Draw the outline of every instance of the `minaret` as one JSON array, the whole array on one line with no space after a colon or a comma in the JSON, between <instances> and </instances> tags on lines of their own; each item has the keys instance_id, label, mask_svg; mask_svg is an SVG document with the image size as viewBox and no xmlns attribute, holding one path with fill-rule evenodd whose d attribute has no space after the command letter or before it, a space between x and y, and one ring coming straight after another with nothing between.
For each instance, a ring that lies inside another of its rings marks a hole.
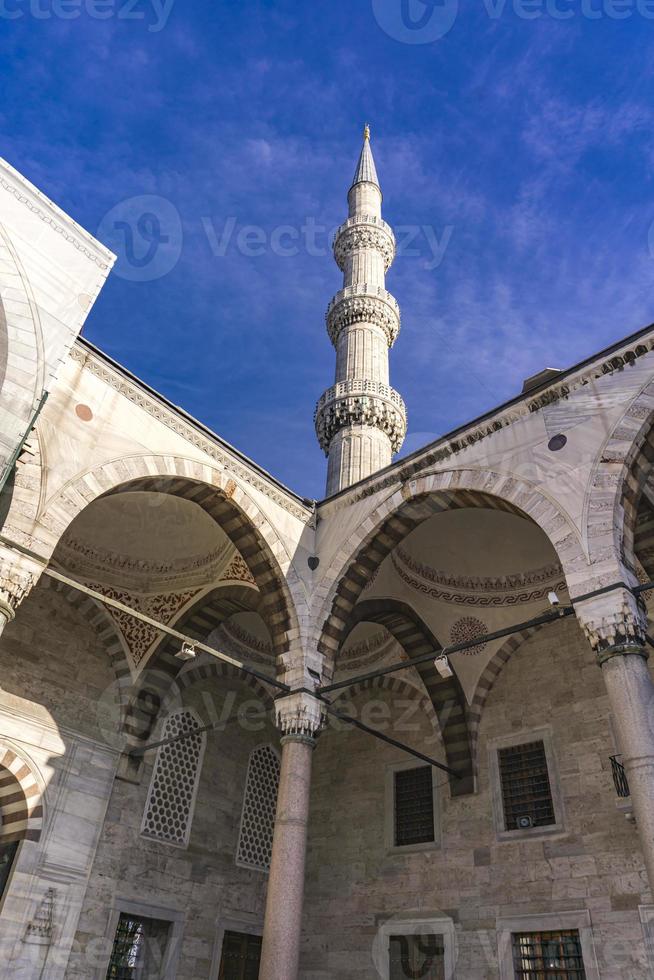
<instances>
[{"instance_id":1,"label":"minaret","mask_svg":"<svg viewBox=\"0 0 654 980\"><path fill-rule=\"evenodd\" d=\"M391 228L381 218L382 195L370 144L370 128L365 125L363 146L353 183L348 193L349 217L336 233L333 246L335 260L344 275L343 289L337 293L329 305L326 318L328 332L336 351L335 384L322 395L316 408L315 424L318 440L328 459L327 496L332 495L390 464L394 453L399 452L406 433L406 410L401 396L389 386L389 352L400 330L400 312L396 300L385 288L385 274L395 258L395 239Z\"/></svg>"}]
</instances>

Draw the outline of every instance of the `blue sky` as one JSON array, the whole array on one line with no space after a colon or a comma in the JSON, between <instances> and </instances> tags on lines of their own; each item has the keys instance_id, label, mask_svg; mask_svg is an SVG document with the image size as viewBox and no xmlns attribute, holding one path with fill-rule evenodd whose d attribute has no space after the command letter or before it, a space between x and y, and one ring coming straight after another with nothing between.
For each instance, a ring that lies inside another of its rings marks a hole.
<instances>
[{"instance_id":1,"label":"blue sky","mask_svg":"<svg viewBox=\"0 0 654 980\"><path fill-rule=\"evenodd\" d=\"M85 336L303 495L322 497L326 467L312 428L314 401L333 380L334 354L324 328L324 309L341 282L327 246L327 235L346 215L346 194L359 152L362 124L369 119L389 223L422 229L391 270L387 284L402 306L403 329L391 356L391 379L409 406L408 452L518 393L524 378L547 366L565 367L654 320L654 232L654 3L649 0L433 0L267 0L60 0L1 0L3 156L77 220L121 253L121 260L88 319ZM160 225L133 223L142 213L153 214ZM433 244L446 247L438 265Z\"/></svg>"}]
</instances>

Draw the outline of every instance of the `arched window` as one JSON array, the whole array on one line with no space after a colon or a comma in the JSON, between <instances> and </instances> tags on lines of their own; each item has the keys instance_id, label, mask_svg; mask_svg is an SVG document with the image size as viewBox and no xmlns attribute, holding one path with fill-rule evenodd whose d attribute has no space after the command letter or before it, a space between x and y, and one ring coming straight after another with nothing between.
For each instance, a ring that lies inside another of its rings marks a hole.
<instances>
[{"instance_id":1,"label":"arched window","mask_svg":"<svg viewBox=\"0 0 654 980\"><path fill-rule=\"evenodd\" d=\"M141 831L143 836L177 846L184 847L188 845L207 734L198 730L201 726L198 718L191 709L181 709L168 716L160 738L165 742L158 749L145 807Z\"/></svg>"},{"instance_id":2,"label":"arched window","mask_svg":"<svg viewBox=\"0 0 654 980\"><path fill-rule=\"evenodd\" d=\"M263 871L269 871L280 773L280 762L276 751L269 745L263 745L253 750L250 756L244 796L236 861L238 865Z\"/></svg>"}]
</instances>

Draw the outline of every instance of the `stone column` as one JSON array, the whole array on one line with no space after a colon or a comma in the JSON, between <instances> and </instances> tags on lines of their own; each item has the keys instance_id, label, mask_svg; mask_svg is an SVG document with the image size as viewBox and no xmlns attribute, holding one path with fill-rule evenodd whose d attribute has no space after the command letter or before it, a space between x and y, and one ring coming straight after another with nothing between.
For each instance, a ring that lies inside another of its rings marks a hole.
<instances>
[{"instance_id":1,"label":"stone column","mask_svg":"<svg viewBox=\"0 0 654 980\"><path fill-rule=\"evenodd\" d=\"M277 724L281 731L282 759L271 863L268 885L260 972L258 980L296 980L298 971L303 903L307 831L313 749L324 718L324 707L315 697L299 692L276 701Z\"/></svg>"},{"instance_id":2,"label":"stone column","mask_svg":"<svg viewBox=\"0 0 654 980\"><path fill-rule=\"evenodd\" d=\"M19 553L0 545L0 635L4 630L6 624L15 618L16 610L22 601L27 596L38 580L43 569L38 563Z\"/></svg>"},{"instance_id":3,"label":"stone column","mask_svg":"<svg viewBox=\"0 0 654 980\"><path fill-rule=\"evenodd\" d=\"M647 662L648 654L645 644L647 621L643 605L627 590L617 590L576 605L577 615L601 666L610 703L617 740L628 779L632 801L652 895L654 895L654 686Z\"/></svg>"}]
</instances>

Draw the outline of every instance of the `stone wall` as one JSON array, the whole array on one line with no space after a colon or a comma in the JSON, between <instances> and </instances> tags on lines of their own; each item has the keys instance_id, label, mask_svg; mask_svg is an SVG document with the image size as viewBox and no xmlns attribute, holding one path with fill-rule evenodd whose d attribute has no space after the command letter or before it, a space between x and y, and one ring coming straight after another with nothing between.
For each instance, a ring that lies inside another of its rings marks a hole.
<instances>
[{"instance_id":1,"label":"stone wall","mask_svg":"<svg viewBox=\"0 0 654 980\"><path fill-rule=\"evenodd\" d=\"M642 980L648 976L638 906L650 902L636 829L618 809L608 758L615 753L602 677L588 646L574 621L562 621L531 637L512 657L491 690L481 722L479 746L479 793L451 801L446 784L440 790L442 842L440 848L418 853L389 853L385 839L385 783L387 766L406 759L396 750L357 732L325 734L316 750L308 867L302 977L306 980L372 980L377 977L371 955L382 924L395 917L452 918L458 943L457 977L474 980L498 977L496 920L509 916L583 910L590 911L595 949L602 980ZM488 761L490 740L550 728L563 810L563 831L552 834L530 831L523 840L497 841ZM427 722L419 732L393 731L398 739L432 750ZM381 694L373 691L364 695L362 704Z\"/></svg>"},{"instance_id":2,"label":"stone wall","mask_svg":"<svg viewBox=\"0 0 654 980\"><path fill-rule=\"evenodd\" d=\"M262 932L267 875L235 865L235 859L249 754L256 746L267 743L278 746L278 737L270 722L270 710L262 721L257 706L262 704L252 690L239 682L224 679L205 681L184 691L184 705L192 707L204 724L226 719L225 730L208 733L189 845L183 848L140 837L141 824L155 753L150 753L138 784L118 779L115 783L84 906L77 937L78 952L65 975L68 980L96 977L89 967L98 967L97 976L104 978L111 945L110 912L126 901L147 910L154 907L172 915L179 914L181 922L181 949L175 980L201 980L217 977L223 928L241 924L241 931Z\"/></svg>"}]
</instances>

